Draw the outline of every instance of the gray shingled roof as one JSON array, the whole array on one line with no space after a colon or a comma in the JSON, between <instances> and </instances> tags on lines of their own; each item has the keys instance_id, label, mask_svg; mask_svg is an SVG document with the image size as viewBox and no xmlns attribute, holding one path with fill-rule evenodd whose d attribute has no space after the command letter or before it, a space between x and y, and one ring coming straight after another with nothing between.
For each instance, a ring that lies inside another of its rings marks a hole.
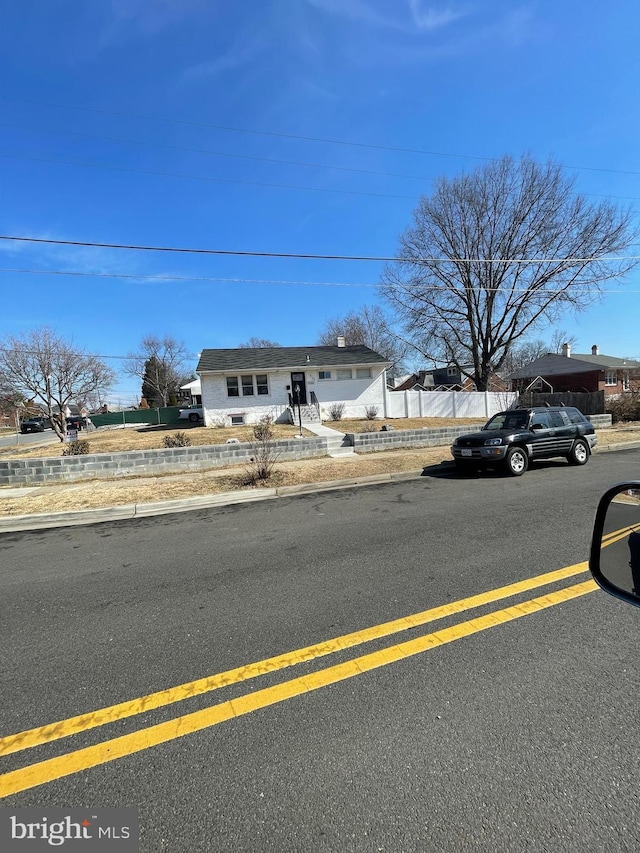
<instances>
[{"instance_id":1,"label":"gray shingled roof","mask_svg":"<svg viewBox=\"0 0 640 853\"><path fill-rule=\"evenodd\" d=\"M529 378L540 376L566 375L591 372L608 368L626 367L631 368L640 368L640 363L627 359L627 360L605 355L593 355L573 354L569 357L553 353L548 353L510 374L510 379Z\"/></svg>"},{"instance_id":2,"label":"gray shingled roof","mask_svg":"<svg viewBox=\"0 0 640 853\"><path fill-rule=\"evenodd\" d=\"M640 368L640 362L629 359L625 359L601 354L597 355L587 354L572 354L570 358L575 358L605 368L615 368L617 367Z\"/></svg>"},{"instance_id":3,"label":"gray shingled roof","mask_svg":"<svg viewBox=\"0 0 640 853\"><path fill-rule=\"evenodd\" d=\"M329 346L217 349L206 349L202 350L196 372L221 372L284 369L299 369L330 366L343 366L379 364L381 366L391 364L384 357L364 345L343 347Z\"/></svg>"}]
</instances>

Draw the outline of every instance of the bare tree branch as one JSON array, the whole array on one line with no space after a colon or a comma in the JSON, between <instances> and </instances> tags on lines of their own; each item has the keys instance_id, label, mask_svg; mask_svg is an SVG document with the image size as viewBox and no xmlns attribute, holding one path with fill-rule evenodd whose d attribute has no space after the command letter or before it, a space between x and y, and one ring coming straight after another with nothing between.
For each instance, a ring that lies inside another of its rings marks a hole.
<instances>
[{"instance_id":1,"label":"bare tree branch","mask_svg":"<svg viewBox=\"0 0 640 853\"><path fill-rule=\"evenodd\" d=\"M346 346L364 345L383 356L391 363L390 376L403 370L403 361L411 347L395 332L391 323L378 305L364 306L357 311L353 311L342 317L336 317L328 320L318 339L318 344L324 346L336 345L338 337L344 337Z\"/></svg>"}]
</instances>

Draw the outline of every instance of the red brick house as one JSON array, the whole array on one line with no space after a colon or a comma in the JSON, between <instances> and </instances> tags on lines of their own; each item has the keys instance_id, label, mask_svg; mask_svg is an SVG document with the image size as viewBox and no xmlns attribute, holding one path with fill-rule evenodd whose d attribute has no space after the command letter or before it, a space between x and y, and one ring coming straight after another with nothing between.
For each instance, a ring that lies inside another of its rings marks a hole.
<instances>
[{"instance_id":1,"label":"red brick house","mask_svg":"<svg viewBox=\"0 0 640 853\"><path fill-rule=\"evenodd\" d=\"M551 386L554 392L587 392L604 391L605 397L618 395L632 391L640 391L640 362L601 354L597 345L593 346L590 354L572 354L570 345L564 344L563 354L547 353L524 367L510 374L511 381L522 390L539 377Z\"/></svg>"}]
</instances>

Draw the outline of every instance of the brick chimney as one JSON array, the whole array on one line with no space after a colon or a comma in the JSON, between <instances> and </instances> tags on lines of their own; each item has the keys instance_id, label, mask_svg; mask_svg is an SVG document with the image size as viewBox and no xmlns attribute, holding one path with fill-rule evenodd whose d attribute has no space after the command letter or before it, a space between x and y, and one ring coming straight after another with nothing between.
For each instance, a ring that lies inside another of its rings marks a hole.
<instances>
[{"instance_id":1,"label":"brick chimney","mask_svg":"<svg viewBox=\"0 0 640 853\"><path fill-rule=\"evenodd\" d=\"M598 356L599 354L599 350L598 345L593 345L591 349L591 354L594 356Z\"/></svg>"},{"instance_id":2,"label":"brick chimney","mask_svg":"<svg viewBox=\"0 0 640 853\"><path fill-rule=\"evenodd\" d=\"M570 358L571 356L571 345L568 343L564 343L562 346L562 355L565 357Z\"/></svg>"},{"instance_id":3,"label":"brick chimney","mask_svg":"<svg viewBox=\"0 0 640 853\"><path fill-rule=\"evenodd\" d=\"M343 336L338 336L337 339L337 346L342 348L345 347L345 337Z\"/></svg>"}]
</instances>

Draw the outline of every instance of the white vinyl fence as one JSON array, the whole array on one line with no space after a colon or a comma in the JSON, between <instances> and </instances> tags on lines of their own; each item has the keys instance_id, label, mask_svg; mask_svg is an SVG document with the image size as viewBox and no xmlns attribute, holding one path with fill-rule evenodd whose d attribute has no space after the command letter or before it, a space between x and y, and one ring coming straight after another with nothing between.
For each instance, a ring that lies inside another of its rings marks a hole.
<instances>
[{"instance_id":1,"label":"white vinyl fence","mask_svg":"<svg viewBox=\"0 0 640 853\"><path fill-rule=\"evenodd\" d=\"M518 396L516 392L484 392L426 391L412 390L412 391L387 392L387 418L426 417L455 418L488 418L496 413L512 407L516 403Z\"/></svg>"}]
</instances>

